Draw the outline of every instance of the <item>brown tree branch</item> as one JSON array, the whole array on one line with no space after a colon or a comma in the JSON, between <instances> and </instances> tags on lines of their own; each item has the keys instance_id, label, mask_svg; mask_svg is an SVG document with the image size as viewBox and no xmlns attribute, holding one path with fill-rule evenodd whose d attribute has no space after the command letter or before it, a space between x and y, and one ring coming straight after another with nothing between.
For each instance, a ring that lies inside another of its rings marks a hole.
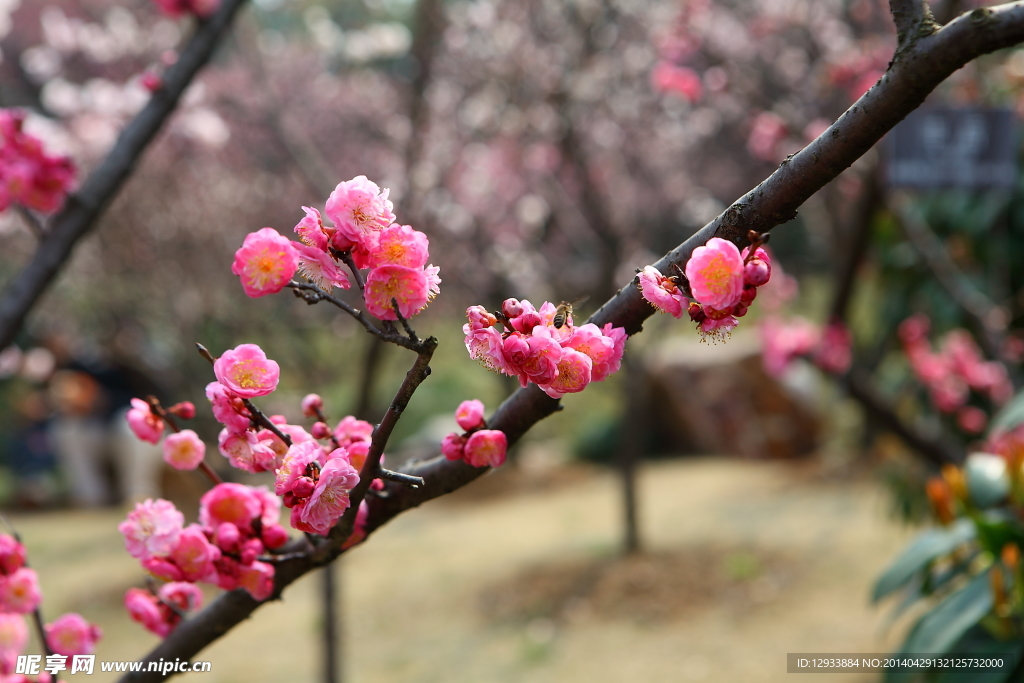
<instances>
[{"instance_id":1,"label":"brown tree branch","mask_svg":"<svg viewBox=\"0 0 1024 683\"><path fill-rule=\"evenodd\" d=\"M816 140L782 164L776 172L654 265L665 274L675 265L684 266L693 250L715 235L744 245L748 229L763 233L794 217L799 206L873 146L886 132L922 103L926 95L950 74L974 58L1024 40L1024 2L978 10L965 15L936 32L911 42L896 58L883 78ZM425 478L425 485L417 490L388 484L385 497L372 497L367 530L372 531L405 510L457 489L488 471L438 457L403 468L406 473ZM190 657L252 613L259 604L244 591L228 591L198 615L180 625L144 661ZM560 404L532 384L509 397L488 422L491 428L504 431L511 446L538 421L558 410ZM631 281L593 315L590 322L623 326L629 334L636 334L653 311ZM279 565L275 585L275 598L292 581L311 569L310 560L299 559ZM158 681L166 677L158 673L144 672L125 676L122 681Z\"/></svg>"},{"instance_id":2,"label":"brown tree branch","mask_svg":"<svg viewBox=\"0 0 1024 683\"><path fill-rule=\"evenodd\" d=\"M62 210L52 218L45 238L40 244L30 262L6 284L0 295L0 350L9 345L23 324L29 312L43 293L57 277L79 240L89 232L131 173L142 154L176 107L180 98L201 68L209 61L238 11L246 0L223 0L221 6L213 16L199 24L188 44L182 49L178 61L165 72L162 87L153 94L149 102L125 128L107 157L92 173L76 193L68 197Z\"/></svg>"},{"instance_id":3,"label":"brown tree branch","mask_svg":"<svg viewBox=\"0 0 1024 683\"><path fill-rule=\"evenodd\" d=\"M901 52L917 38L929 35L939 29L939 25L934 20L927 0L890 0L889 5L897 30L897 36L898 42L897 53Z\"/></svg>"}]
</instances>

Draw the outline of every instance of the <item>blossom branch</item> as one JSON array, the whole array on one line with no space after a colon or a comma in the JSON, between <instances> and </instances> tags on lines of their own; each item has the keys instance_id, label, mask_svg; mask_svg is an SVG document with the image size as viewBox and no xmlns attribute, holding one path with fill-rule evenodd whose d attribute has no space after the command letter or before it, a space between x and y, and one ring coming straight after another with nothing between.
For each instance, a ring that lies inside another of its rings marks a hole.
<instances>
[{"instance_id":1,"label":"blossom branch","mask_svg":"<svg viewBox=\"0 0 1024 683\"><path fill-rule=\"evenodd\" d=\"M414 335L410 338L405 337L393 331L386 331L376 327L371 320L363 311L356 309L346 302L326 292L314 284L291 281L287 286L293 289L296 294L311 304L323 300L335 305L356 319L369 332L384 341L392 343L414 351L419 352L424 342Z\"/></svg>"},{"instance_id":2,"label":"blossom branch","mask_svg":"<svg viewBox=\"0 0 1024 683\"><path fill-rule=\"evenodd\" d=\"M29 312L66 263L78 241L89 232L131 173L140 157L177 105L180 98L201 68L209 61L235 16L246 0L224 0L215 14L199 24L188 44L181 50L179 58L164 74L161 88L154 92L149 102L124 129L111 151L75 194L68 197L62 210L52 218L45 242L41 243L29 263L6 284L0 295L0 349L10 345Z\"/></svg>"},{"instance_id":3,"label":"blossom branch","mask_svg":"<svg viewBox=\"0 0 1024 683\"><path fill-rule=\"evenodd\" d=\"M409 324L406 318L402 315L397 298L392 297L391 302L397 318L408 336L413 342L418 342L419 338Z\"/></svg>"},{"instance_id":4,"label":"blossom branch","mask_svg":"<svg viewBox=\"0 0 1024 683\"><path fill-rule=\"evenodd\" d=\"M861 98L821 136L781 165L772 175L654 265L662 272L673 272L673 266L683 267L694 249L715 235L745 245L749 229L763 233L793 218L800 205L859 158L898 122L921 104L928 93L953 72L978 56L1024 41L1024 2L972 11L935 32L909 43L898 55L883 78ZM388 496L369 499L368 534L405 510L464 486L488 470L438 456L430 460L404 466L403 473L424 477L424 486L416 489L388 486ZM246 618L260 605L243 590L225 592L203 611L182 624L145 658L146 662L191 657ZM561 405L533 384L510 395L487 423L505 433L510 446L540 420L557 411ZM596 324L614 323L634 335L653 311L631 280L589 319ZM278 564L273 598L297 578L340 553L332 548L351 532L356 511L351 507L332 534L330 551ZM143 671L128 673L121 682L163 681L163 673ZM384 426L384 421L375 434L373 449Z\"/></svg>"},{"instance_id":5,"label":"blossom branch","mask_svg":"<svg viewBox=\"0 0 1024 683\"><path fill-rule=\"evenodd\" d=\"M927 36L938 30L939 26L934 19L927 0L889 0L890 10L897 29L897 38L898 42L897 53L906 48L916 37Z\"/></svg>"},{"instance_id":6,"label":"blossom branch","mask_svg":"<svg viewBox=\"0 0 1024 683\"><path fill-rule=\"evenodd\" d=\"M173 415L166 409L162 405L159 400L154 396L147 396L146 401L149 405L152 412L157 415L166 422L173 432L178 433L181 431ZM223 483L221 477L203 460L199 463L198 467L214 486ZM208 356L209 352L204 347L200 347L205 351Z\"/></svg>"},{"instance_id":7,"label":"blossom branch","mask_svg":"<svg viewBox=\"0 0 1024 683\"><path fill-rule=\"evenodd\" d=\"M351 272L359 290L361 296L364 296L365 284L363 277L350 251L339 251L331 249L333 254L341 258L343 262L347 265Z\"/></svg>"},{"instance_id":8,"label":"blossom branch","mask_svg":"<svg viewBox=\"0 0 1024 683\"><path fill-rule=\"evenodd\" d=\"M14 204L19 215L35 236L40 241L46 237L47 233L47 229L39 217L26 207L20 204Z\"/></svg>"}]
</instances>

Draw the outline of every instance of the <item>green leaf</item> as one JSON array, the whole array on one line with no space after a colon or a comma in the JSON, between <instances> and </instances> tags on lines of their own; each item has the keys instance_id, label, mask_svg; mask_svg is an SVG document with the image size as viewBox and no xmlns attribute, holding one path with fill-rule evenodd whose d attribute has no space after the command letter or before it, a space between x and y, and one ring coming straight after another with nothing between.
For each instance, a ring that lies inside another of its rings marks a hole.
<instances>
[{"instance_id":1,"label":"green leaf","mask_svg":"<svg viewBox=\"0 0 1024 683\"><path fill-rule=\"evenodd\" d=\"M958 520L949 527L930 529L918 536L881 576L875 584L872 595L872 601L876 602L903 586L931 561L950 552L960 545L975 537L975 527L971 520L964 518Z\"/></svg>"},{"instance_id":2,"label":"green leaf","mask_svg":"<svg viewBox=\"0 0 1024 683\"><path fill-rule=\"evenodd\" d=\"M1019 393L1005 405L993 419L990 425L989 433L992 434L998 432L1011 430L1024 422L1024 392Z\"/></svg>"},{"instance_id":3,"label":"green leaf","mask_svg":"<svg viewBox=\"0 0 1024 683\"><path fill-rule=\"evenodd\" d=\"M1024 547L1024 529L1013 515L1005 511L991 511L974 518L979 542L984 549L998 556L1004 546L1011 543Z\"/></svg>"},{"instance_id":4,"label":"green leaf","mask_svg":"<svg viewBox=\"0 0 1024 683\"><path fill-rule=\"evenodd\" d=\"M1024 647L1022 641L998 641L984 627L976 626L968 630L949 652L954 655L986 658L996 655L1012 655L1014 662L1019 661ZM1014 669L1012 665L1004 669L976 671L966 671L946 670L937 679L936 683L1005 683L1013 674Z\"/></svg>"},{"instance_id":5,"label":"green leaf","mask_svg":"<svg viewBox=\"0 0 1024 683\"><path fill-rule=\"evenodd\" d=\"M986 570L971 579L964 587L948 596L931 611L922 616L908 637L902 651L906 653L943 653L950 649L970 628L974 626L992 610L993 598L990 586L989 570Z\"/></svg>"}]
</instances>

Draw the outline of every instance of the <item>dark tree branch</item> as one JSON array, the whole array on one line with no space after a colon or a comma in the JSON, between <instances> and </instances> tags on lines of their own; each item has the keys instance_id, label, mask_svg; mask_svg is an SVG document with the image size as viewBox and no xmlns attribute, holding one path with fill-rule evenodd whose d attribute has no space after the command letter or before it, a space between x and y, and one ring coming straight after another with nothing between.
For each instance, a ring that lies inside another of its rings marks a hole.
<instances>
[{"instance_id":1,"label":"dark tree branch","mask_svg":"<svg viewBox=\"0 0 1024 683\"><path fill-rule=\"evenodd\" d=\"M673 265L684 266L693 250L715 235L745 245L748 229L763 233L793 218L799 206L873 146L886 132L922 103L927 94L950 74L974 58L1024 40L1024 2L988 9L978 9L956 20L940 30L910 43L895 59L888 72L825 133L787 161L767 179L654 265L663 273L672 272ZM387 485L388 496L371 498L367 532L371 532L403 511L462 487L488 470L437 457L403 467L407 474L424 477L424 486L416 489ZM248 616L260 605L242 590L226 592L202 612L179 626L145 660L189 658ZM506 433L510 446L540 420L557 411L561 405L532 384L508 397L487 424ZM631 280L589 319L600 327L610 322L634 335L654 310L641 296ZM282 589L317 564L329 561L338 552L317 548L316 559L298 559L278 565L274 597L279 597ZM351 507L331 535L330 548L350 532L355 506ZM126 675L121 681L158 681L166 677L158 673L142 672Z\"/></svg>"},{"instance_id":2,"label":"dark tree branch","mask_svg":"<svg viewBox=\"0 0 1024 683\"><path fill-rule=\"evenodd\" d=\"M104 160L90 175L78 192L68 197L63 208L50 222L50 229L29 263L7 283L0 295L0 350L9 345L23 324L28 313L71 256L74 246L93 226L127 179L141 156L177 105L180 98L197 73L210 59L244 0L223 0L221 6L213 16L200 24L186 46L182 49L178 61L165 72L162 86L143 109L124 129L113 148Z\"/></svg>"},{"instance_id":3,"label":"dark tree branch","mask_svg":"<svg viewBox=\"0 0 1024 683\"><path fill-rule=\"evenodd\" d=\"M939 29L939 25L934 20L927 0L890 0L889 5L897 30L897 37L898 41L897 54L912 44L916 38L930 35Z\"/></svg>"}]
</instances>

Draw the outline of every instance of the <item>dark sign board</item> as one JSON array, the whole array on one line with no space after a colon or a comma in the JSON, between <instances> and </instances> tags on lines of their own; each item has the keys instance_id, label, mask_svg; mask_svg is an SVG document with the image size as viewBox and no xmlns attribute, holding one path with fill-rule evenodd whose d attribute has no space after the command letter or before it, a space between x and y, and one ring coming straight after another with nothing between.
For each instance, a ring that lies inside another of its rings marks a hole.
<instances>
[{"instance_id":1,"label":"dark sign board","mask_svg":"<svg viewBox=\"0 0 1024 683\"><path fill-rule=\"evenodd\" d=\"M958 108L923 108L913 112L888 134L886 146L886 176L890 186L925 188L953 187L976 189L1013 187L1016 181L1017 139L1015 118L1012 111L1004 109Z\"/></svg>"}]
</instances>

